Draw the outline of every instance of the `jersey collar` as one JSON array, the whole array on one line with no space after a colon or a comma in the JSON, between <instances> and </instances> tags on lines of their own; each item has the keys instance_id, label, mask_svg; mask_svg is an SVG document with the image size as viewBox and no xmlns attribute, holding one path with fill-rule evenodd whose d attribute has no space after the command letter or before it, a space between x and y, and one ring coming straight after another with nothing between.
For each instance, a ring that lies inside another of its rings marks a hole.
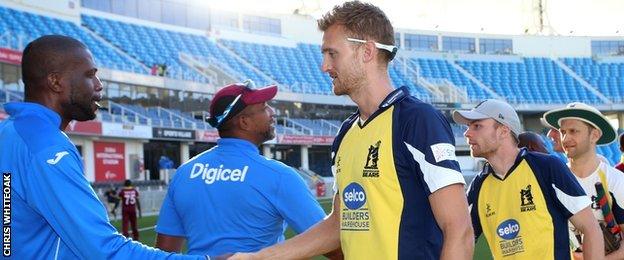
<instances>
[{"instance_id":1,"label":"jersey collar","mask_svg":"<svg viewBox=\"0 0 624 260\"><path fill-rule=\"evenodd\" d=\"M5 109L10 116L17 118L24 116L35 116L40 118L53 125L57 128L60 128L61 122L61 118L59 114L49 108L37 103L27 102L11 102L4 105Z\"/></svg>"},{"instance_id":2,"label":"jersey collar","mask_svg":"<svg viewBox=\"0 0 624 260\"><path fill-rule=\"evenodd\" d=\"M259 150L257 146L249 141L243 139L235 138L221 138L217 140L217 144L218 146L226 149L230 149L240 151L244 151L248 152L259 153Z\"/></svg>"},{"instance_id":3,"label":"jersey collar","mask_svg":"<svg viewBox=\"0 0 624 260\"><path fill-rule=\"evenodd\" d=\"M494 173L494 171L489 162L486 162L483 169L483 174L488 174L493 175L491 176L500 180L504 180L510 176L521 162L524 158L528 151L524 146L523 148L521 148L511 168L509 169L504 178L500 178L499 176Z\"/></svg>"},{"instance_id":4,"label":"jersey collar","mask_svg":"<svg viewBox=\"0 0 624 260\"><path fill-rule=\"evenodd\" d=\"M378 115L385 111L388 108L397 103L410 94L406 86L404 86L396 89L386 96L386 97L380 104L378 108L363 124L359 121L359 117L356 123L360 128L364 127ZM354 114L359 115L359 110Z\"/></svg>"},{"instance_id":5,"label":"jersey collar","mask_svg":"<svg viewBox=\"0 0 624 260\"><path fill-rule=\"evenodd\" d=\"M409 92L406 85L391 92L384 100L379 106L379 109L384 109L403 99L405 97L409 95Z\"/></svg>"}]
</instances>

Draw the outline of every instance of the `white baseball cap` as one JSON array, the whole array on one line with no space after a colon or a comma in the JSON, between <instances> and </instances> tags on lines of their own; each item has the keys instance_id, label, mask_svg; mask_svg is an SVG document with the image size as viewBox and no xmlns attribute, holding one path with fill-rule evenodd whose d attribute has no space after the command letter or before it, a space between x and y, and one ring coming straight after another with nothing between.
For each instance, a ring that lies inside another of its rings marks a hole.
<instances>
[{"instance_id":1,"label":"white baseball cap","mask_svg":"<svg viewBox=\"0 0 624 260\"><path fill-rule=\"evenodd\" d=\"M522 127L517 113L513 107L507 103L503 101L492 99L486 99L480 103L474 108L470 110L457 110L453 112L453 119L456 123L468 125L472 121L490 118L510 128L514 136L517 138L522 131Z\"/></svg>"}]
</instances>

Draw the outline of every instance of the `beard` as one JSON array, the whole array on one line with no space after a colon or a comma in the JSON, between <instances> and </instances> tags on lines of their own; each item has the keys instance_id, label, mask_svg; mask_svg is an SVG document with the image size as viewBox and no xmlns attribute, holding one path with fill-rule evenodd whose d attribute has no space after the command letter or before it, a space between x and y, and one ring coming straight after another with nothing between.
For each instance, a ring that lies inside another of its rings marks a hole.
<instances>
[{"instance_id":1,"label":"beard","mask_svg":"<svg viewBox=\"0 0 624 260\"><path fill-rule=\"evenodd\" d=\"M94 107L94 100L89 96L81 94L76 91L76 87L72 87L70 95L70 100L68 105L67 103L67 108L72 120L83 121L87 121L92 120L96 118L96 114L95 113L97 108Z\"/></svg>"},{"instance_id":2,"label":"beard","mask_svg":"<svg viewBox=\"0 0 624 260\"><path fill-rule=\"evenodd\" d=\"M342 73L339 77L334 80L333 85L333 90L334 94L338 96L351 94L354 90L359 88L360 86L364 85L365 79L364 70L360 64L357 64L355 60L349 65L349 70Z\"/></svg>"},{"instance_id":3,"label":"beard","mask_svg":"<svg viewBox=\"0 0 624 260\"><path fill-rule=\"evenodd\" d=\"M495 140L496 140L496 136L494 134L490 136L488 137L490 138L484 138L481 143L475 146L471 146L470 149L471 156L474 157L486 158L486 159L491 155L497 152L498 148L498 146Z\"/></svg>"},{"instance_id":4,"label":"beard","mask_svg":"<svg viewBox=\"0 0 624 260\"><path fill-rule=\"evenodd\" d=\"M271 126L268 129L262 133L263 140L262 143L266 142L267 141L271 140L275 138L275 128Z\"/></svg>"}]
</instances>

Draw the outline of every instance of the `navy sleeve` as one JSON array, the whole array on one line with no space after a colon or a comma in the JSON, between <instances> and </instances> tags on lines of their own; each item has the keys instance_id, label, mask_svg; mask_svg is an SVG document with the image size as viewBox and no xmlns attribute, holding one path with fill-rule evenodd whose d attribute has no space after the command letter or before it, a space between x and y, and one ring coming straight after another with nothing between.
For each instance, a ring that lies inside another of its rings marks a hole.
<instances>
[{"instance_id":1,"label":"navy sleeve","mask_svg":"<svg viewBox=\"0 0 624 260\"><path fill-rule=\"evenodd\" d=\"M469 210L474 231L475 239L479 237L482 232L482 228L478 212L478 200L479 192L483 183L483 181L487 175L479 174L473 180L468 189L467 196Z\"/></svg>"},{"instance_id":2,"label":"navy sleeve","mask_svg":"<svg viewBox=\"0 0 624 260\"><path fill-rule=\"evenodd\" d=\"M398 116L395 120L399 120L401 127L394 131L401 131L404 139L401 145L405 147L409 153L408 156L416 168L416 172L420 173L430 193L449 185L459 183L464 184L465 182L455 155L455 140L448 122L441 113L430 105L422 103L417 103L410 106L401 106Z\"/></svg>"},{"instance_id":3,"label":"navy sleeve","mask_svg":"<svg viewBox=\"0 0 624 260\"><path fill-rule=\"evenodd\" d=\"M280 173L280 178L278 186L278 192L274 198L275 206L281 215L286 221L297 233L301 233L322 220L326 216L319 204L309 190L303 180L294 170L284 166L283 172Z\"/></svg>"},{"instance_id":4,"label":"navy sleeve","mask_svg":"<svg viewBox=\"0 0 624 260\"><path fill-rule=\"evenodd\" d=\"M31 160L34 174L30 175L27 185L28 204L44 217L65 244L79 257L85 259L205 259L204 257L175 255L146 246L123 237L117 231L109 222L106 210L83 175L82 163L79 156L75 150L56 146L52 146L34 155Z\"/></svg>"},{"instance_id":5,"label":"navy sleeve","mask_svg":"<svg viewBox=\"0 0 624 260\"><path fill-rule=\"evenodd\" d=\"M570 170L562 161L551 155L537 155L534 153L528 156L534 156L538 159L535 160L534 170L539 168L548 169L548 171L538 171L542 174L547 174L547 177L550 181L549 187L544 187L550 190L556 199L554 201L556 206L562 212L564 217L568 218L585 208L591 205L591 201Z\"/></svg>"}]
</instances>

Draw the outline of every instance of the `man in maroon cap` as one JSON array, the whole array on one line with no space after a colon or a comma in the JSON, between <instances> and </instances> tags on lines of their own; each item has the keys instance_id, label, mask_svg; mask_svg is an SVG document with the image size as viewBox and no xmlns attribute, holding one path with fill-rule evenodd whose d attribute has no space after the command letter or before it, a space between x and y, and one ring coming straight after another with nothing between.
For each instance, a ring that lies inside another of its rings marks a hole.
<instances>
[{"instance_id":1,"label":"man in maroon cap","mask_svg":"<svg viewBox=\"0 0 624 260\"><path fill-rule=\"evenodd\" d=\"M178 168L163 203L156 229L158 234L156 247L168 251L180 252L184 240L188 241L188 254L195 254L201 252L212 255L220 255L236 252L253 252L284 240L283 234L288 224L297 232L302 232L323 219L325 214L297 172L280 162L261 156L258 147L263 143L275 137L274 126L275 122L273 108L266 103L277 94L277 86L270 86L259 89L252 89L246 84L233 84L220 89L215 95L211 103L209 123L218 130L220 137L216 147L200 154Z\"/></svg>"}]
</instances>

